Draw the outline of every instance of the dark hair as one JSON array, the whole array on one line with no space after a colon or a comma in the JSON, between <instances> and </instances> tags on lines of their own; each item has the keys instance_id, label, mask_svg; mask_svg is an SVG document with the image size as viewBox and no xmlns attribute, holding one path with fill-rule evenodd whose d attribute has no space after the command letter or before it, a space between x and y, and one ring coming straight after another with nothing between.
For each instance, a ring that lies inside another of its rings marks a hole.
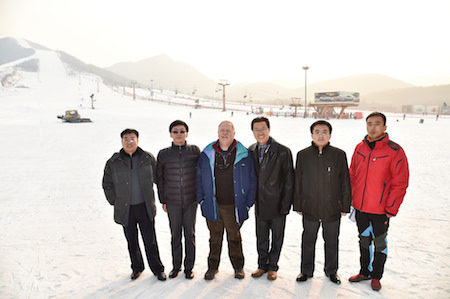
<instances>
[{"instance_id":1,"label":"dark hair","mask_svg":"<svg viewBox=\"0 0 450 299\"><path fill-rule=\"evenodd\" d=\"M382 118L384 123L383 125L386 125L386 117L383 113L379 112L373 112L367 116L366 119L366 123L367 121L370 117L380 117Z\"/></svg>"},{"instance_id":2,"label":"dark hair","mask_svg":"<svg viewBox=\"0 0 450 299\"><path fill-rule=\"evenodd\" d=\"M270 124L269 120L265 117L257 117L253 119L251 123L251 129L253 132L253 127L255 123L261 122L265 122L268 128L270 129Z\"/></svg>"},{"instance_id":3,"label":"dark hair","mask_svg":"<svg viewBox=\"0 0 450 299\"><path fill-rule=\"evenodd\" d=\"M137 138L139 138L139 134L137 130L128 128L124 130L123 130L120 135L121 137L121 139L124 135L129 134L135 134Z\"/></svg>"},{"instance_id":4,"label":"dark hair","mask_svg":"<svg viewBox=\"0 0 450 299\"><path fill-rule=\"evenodd\" d=\"M325 125L329 128L329 132L331 135L332 131L332 127L330 123L324 120L319 120L315 122L310 126L310 131L312 135L315 126L320 125Z\"/></svg>"},{"instance_id":5,"label":"dark hair","mask_svg":"<svg viewBox=\"0 0 450 299\"><path fill-rule=\"evenodd\" d=\"M189 132L189 128L187 124L184 121L180 120L176 120L172 122L169 127L169 132L171 132L173 127L180 125L183 125L185 128L187 132Z\"/></svg>"}]
</instances>

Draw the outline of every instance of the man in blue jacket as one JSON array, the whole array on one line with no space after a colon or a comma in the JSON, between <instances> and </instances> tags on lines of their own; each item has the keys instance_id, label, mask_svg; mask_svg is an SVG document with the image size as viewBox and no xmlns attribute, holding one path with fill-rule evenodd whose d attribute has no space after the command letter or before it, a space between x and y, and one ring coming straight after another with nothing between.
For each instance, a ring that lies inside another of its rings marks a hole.
<instances>
[{"instance_id":1,"label":"man in blue jacket","mask_svg":"<svg viewBox=\"0 0 450 299\"><path fill-rule=\"evenodd\" d=\"M245 275L243 270L244 260L240 230L241 225L248 217L248 210L254 205L257 185L253 161L247 149L239 142L234 139L235 133L233 124L228 121L224 121L219 124L218 131L218 140L209 144L203 151L200 156L197 169L197 200L201 207L202 215L206 218L210 236L210 252L208 258L208 269L204 276L205 280L213 280L218 270L220 259L224 229L226 230L230 260L235 271L235 278L243 279Z\"/></svg>"}]
</instances>

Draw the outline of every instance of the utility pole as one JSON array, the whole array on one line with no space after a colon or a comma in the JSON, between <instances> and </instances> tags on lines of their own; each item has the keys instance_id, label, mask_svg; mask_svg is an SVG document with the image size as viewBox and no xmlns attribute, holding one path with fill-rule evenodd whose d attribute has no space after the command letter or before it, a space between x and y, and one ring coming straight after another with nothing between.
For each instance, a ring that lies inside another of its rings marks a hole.
<instances>
[{"instance_id":1,"label":"utility pole","mask_svg":"<svg viewBox=\"0 0 450 299\"><path fill-rule=\"evenodd\" d=\"M133 100L135 100L136 99L135 88L137 82L134 80L132 81L131 82L132 86L133 84Z\"/></svg>"},{"instance_id":2,"label":"utility pole","mask_svg":"<svg viewBox=\"0 0 450 299\"><path fill-rule=\"evenodd\" d=\"M304 118L306 118L307 114L307 70L310 68L307 66L303 66L303 70L305 70L305 105L304 110L305 108L304 114Z\"/></svg>"},{"instance_id":3,"label":"utility pole","mask_svg":"<svg viewBox=\"0 0 450 299\"><path fill-rule=\"evenodd\" d=\"M223 81L217 84L221 86L222 86L223 95L222 100L223 98L223 107L222 111L226 111L226 103L225 105L226 101L225 90L227 85L230 85L228 81L226 80L221 80Z\"/></svg>"}]
</instances>

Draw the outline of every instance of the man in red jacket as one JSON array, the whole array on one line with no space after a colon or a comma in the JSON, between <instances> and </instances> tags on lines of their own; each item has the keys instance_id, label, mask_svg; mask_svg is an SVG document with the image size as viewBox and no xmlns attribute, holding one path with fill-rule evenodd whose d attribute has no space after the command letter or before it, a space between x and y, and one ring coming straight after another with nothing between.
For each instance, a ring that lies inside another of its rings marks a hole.
<instances>
[{"instance_id":1,"label":"man in red jacket","mask_svg":"<svg viewBox=\"0 0 450 299\"><path fill-rule=\"evenodd\" d=\"M366 122L368 135L356 147L352 159L350 169L350 175L352 191L352 205L356 211L356 220L359 232L360 254L360 273L349 278L349 282L358 282L371 279L371 288L377 291L381 289L380 280L382 276L387 255L387 232L389 224L389 218L396 216L405 195L408 185L409 175L408 162L402 147L390 140L386 130L386 116L379 112L373 112L366 118Z\"/></svg>"}]
</instances>

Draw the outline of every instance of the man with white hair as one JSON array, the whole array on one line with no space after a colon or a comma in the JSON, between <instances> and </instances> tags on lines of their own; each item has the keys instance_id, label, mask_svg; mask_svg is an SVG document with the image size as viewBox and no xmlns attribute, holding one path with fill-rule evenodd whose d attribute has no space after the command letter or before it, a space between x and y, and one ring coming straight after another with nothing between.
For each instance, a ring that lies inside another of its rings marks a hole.
<instances>
[{"instance_id":1,"label":"man with white hair","mask_svg":"<svg viewBox=\"0 0 450 299\"><path fill-rule=\"evenodd\" d=\"M230 260L235 271L235 278L242 279L246 276L243 269L244 263L240 227L248 217L248 210L254 205L256 192L256 177L254 171L253 161L247 149L241 143L234 139L235 131L233 124L229 121L224 121L219 124L218 131L218 140L211 143L204 149L199 158L197 170L197 200L201 207L202 214L206 219L210 235L210 252L208 258L208 269L204 276L205 280L213 280L218 270L220 259L224 229L226 230Z\"/></svg>"}]
</instances>

